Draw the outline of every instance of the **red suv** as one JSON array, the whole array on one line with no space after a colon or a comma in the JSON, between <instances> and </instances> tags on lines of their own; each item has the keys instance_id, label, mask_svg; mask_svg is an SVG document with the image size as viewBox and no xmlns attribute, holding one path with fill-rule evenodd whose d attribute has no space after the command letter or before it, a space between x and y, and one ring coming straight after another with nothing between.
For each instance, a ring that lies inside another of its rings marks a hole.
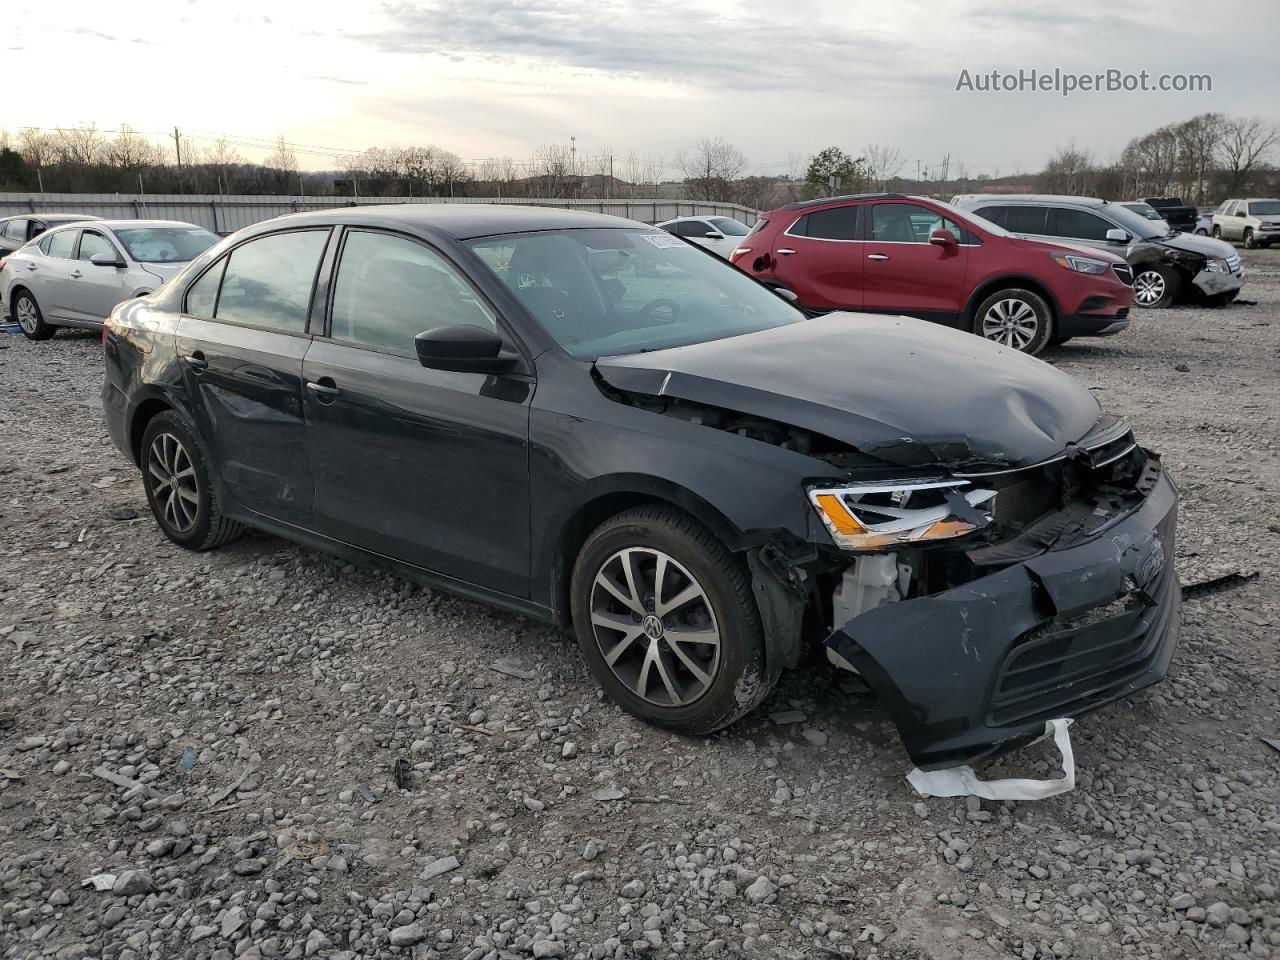
<instances>
[{"instance_id":1,"label":"red suv","mask_svg":"<svg viewBox=\"0 0 1280 960\"><path fill-rule=\"evenodd\" d=\"M830 198L790 204L764 214L730 257L730 262L767 284L791 291L805 309L816 314L836 310L905 314L968 330L991 340L1031 354L1075 336L1113 334L1127 327L1132 293L1130 268L1121 257L1095 249L1019 238L993 223L944 203L898 194L873 194Z\"/></svg>"}]
</instances>

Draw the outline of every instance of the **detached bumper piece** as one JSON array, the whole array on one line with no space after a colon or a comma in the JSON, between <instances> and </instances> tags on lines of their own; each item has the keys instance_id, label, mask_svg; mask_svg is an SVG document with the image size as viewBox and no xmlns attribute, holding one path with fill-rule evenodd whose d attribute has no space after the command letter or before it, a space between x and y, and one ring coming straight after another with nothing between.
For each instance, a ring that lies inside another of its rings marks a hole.
<instances>
[{"instance_id":1,"label":"detached bumper piece","mask_svg":"<svg viewBox=\"0 0 1280 960\"><path fill-rule=\"evenodd\" d=\"M1177 642L1181 595L1173 563L1177 493L1162 469L1141 505L1088 539L1045 551L943 592L890 603L863 612L833 632L825 642L862 674L889 710L911 759L922 769L935 769L973 761L1015 748L1043 734L1047 719L1079 716L1159 681L1166 673Z\"/></svg>"}]
</instances>

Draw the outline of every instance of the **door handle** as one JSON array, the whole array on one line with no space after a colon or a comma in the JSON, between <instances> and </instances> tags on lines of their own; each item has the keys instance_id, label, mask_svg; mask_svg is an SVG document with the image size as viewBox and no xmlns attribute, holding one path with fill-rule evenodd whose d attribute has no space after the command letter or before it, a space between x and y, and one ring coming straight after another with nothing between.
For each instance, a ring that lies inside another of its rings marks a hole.
<instances>
[{"instance_id":1,"label":"door handle","mask_svg":"<svg viewBox=\"0 0 1280 960\"><path fill-rule=\"evenodd\" d=\"M190 355L184 356L184 360L194 373L199 374L204 372L208 367L208 362L201 352L197 351Z\"/></svg>"},{"instance_id":2,"label":"door handle","mask_svg":"<svg viewBox=\"0 0 1280 960\"><path fill-rule=\"evenodd\" d=\"M37 270L37 266L34 264L29 263L26 268L30 271L34 271Z\"/></svg>"},{"instance_id":3,"label":"door handle","mask_svg":"<svg viewBox=\"0 0 1280 960\"><path fill-rule=\"evenodd\" d=\"M70 273L71 278L77 279L81 278L83 275L78 269Z\"/></svg>"},{"instance_id":4,"label":"door handle","mask_svg":"<svg viewBox=\"0 0 1280 960\"><path fill-rule=\"evenodd\" d=\"M881 261L887 261L891 259L888 255L878 254L869 254L866 258L870 260Z\"/></svg>"},{"instance_id":5,"label":"door handle","mask_svg":"<svg viewBox=\"0 0 1280 960\"><path fill-rule=\"evenodd\" d=\"M793 249L789 248L779 248L776 252L780 255L794 255L797 251Z\"/></svg>"},{"instance_id":6,"label":"door handle","mask_svg":"<svg viewBox=\"0 0 1280 960\"><path fill-rule=\"evenodd\" d=\"M310 381L306 383L306 387L317 399L320 403L331 403L339 397L341 391L336 386L332 385L332 381L328 384Z\"/></svg>"}]
</instances>

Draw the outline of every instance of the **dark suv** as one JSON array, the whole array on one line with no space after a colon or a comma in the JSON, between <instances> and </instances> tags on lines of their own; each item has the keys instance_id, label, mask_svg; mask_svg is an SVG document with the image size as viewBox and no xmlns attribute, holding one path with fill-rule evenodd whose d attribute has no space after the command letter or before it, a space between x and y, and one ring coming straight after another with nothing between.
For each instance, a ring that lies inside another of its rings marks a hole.
<instances>
[{"instance_id":1,"label":"dark suv","mask_svg":"<svg viewBox=\"0 0 1280 960\"><path fill-rule=\"evenodd\" d=\"M137 467L159 528L178 545L202 551L230 541L246 524L530 616L573 626L586 662L622 708L684 734L714 731L755 707L811 640L838 666L857 670L883 699L916 763L942 766L1017 744L1044 731L1047 719L1081 714L1161 679L1174 652L1180 594L1173 566L1176 493L1157 459L1079 383L1049 365L986 341L907 317L810 317L712 254L651 226L596 214L512 206L400 205L299 214L255 225L216 245L153 294L117 306L105 329L104 409L111 438Z\"/></svg>"},{"instance_id":2,"label":"dark suv","mask_svg":"<svg viewBox=\"0 0 1280 960\"><path fill-rule=\"evenodd\" d=\"M1050 195L976 195L957 197L953 203L1028 239L1073 243L1095 250L1122 254L1133 272L1134 303L1144 308L1164 308L1186 300L1219 307L1235 299L1246 280L1241 258L1228 243L1173 229L1163 220L1152 220L1122 204L1094 198Z\"/></svg>"},{"instance_id":3,"label":"dark suv","mask_svg":"<svg viewBox=\"0 0 1280 960\"><path fill-rule=\"evenodd\" d=\"M791 204L763 214L751 233L729 257L732 263L765 283L790 291L809 313L843 310L910 315L962 329L1030 354L1074 336L1113 334L1125 329L1132 295L1126 263L1115 255L1020 239L993 223L938 202L894 193L830 198Z\"/></svg>"}]
</instances>

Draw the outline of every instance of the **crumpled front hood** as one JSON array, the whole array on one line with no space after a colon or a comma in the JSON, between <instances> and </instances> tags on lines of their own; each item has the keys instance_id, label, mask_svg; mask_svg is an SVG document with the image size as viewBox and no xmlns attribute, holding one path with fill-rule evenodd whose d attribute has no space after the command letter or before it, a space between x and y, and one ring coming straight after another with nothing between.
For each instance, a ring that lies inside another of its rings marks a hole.
<instances>
[{"instance_id":1,"label":"crumpled front hood","mask_svg":"<svg viewBox=\"0 0 1280 960\"><path fill-rule=\"evenodd\" d=\"M1209 258L1218 259L1226 259L1234 255L1235 249L1227 242L1186 232L1163 238L1158 238L1151 241L1163 246L1182 251L1196 253Z\"/></svg>"},{"instance_id":2,"label":"crumpled front hood","mask_svg":"<svg viewBox=\"0 0 1280 960\"><path fill-rule=\"evenodd\" d=\"M912 318L834 312L802 322L746 335L648 353L598 359L596 369L610 387L635 393L671 397L769 419L831 437L890 463L908 467L944 466L960 469L998 469L1028 466L1055 456L1086 434L1099 418L1100 406L1084 386L1048 364L969 334Z\"/></svg>"}]
</instances>

